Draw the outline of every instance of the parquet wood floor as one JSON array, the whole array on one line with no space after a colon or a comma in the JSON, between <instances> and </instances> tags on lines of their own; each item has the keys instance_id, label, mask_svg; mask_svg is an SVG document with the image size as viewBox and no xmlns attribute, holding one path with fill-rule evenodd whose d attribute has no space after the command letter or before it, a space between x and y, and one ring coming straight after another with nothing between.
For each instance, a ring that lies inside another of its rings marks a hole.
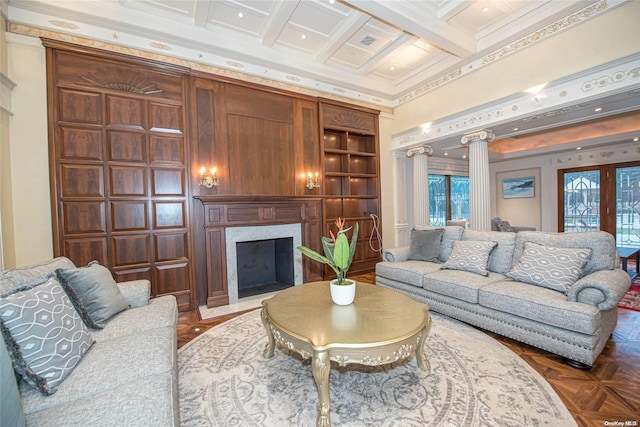
<instances>
[{"instance_id":1,"label":"parquet wood floor","mask_svg":"<svg viewBox=\"0 0 640 427\"><path fill-rule=\"evenodd\" d=\"M548 381L563 401L580 427L625 426L637 426L640 421L640 313L620 308L617 327L602 353L590 370L579 370L565 364L560 357L545 351L487 332L491 336L509 348L523 359ZM180 313L178 329L178 347L182 346L206 330L243 313L236 313L207 320L201 320L198 311ZM353 278L364 282L375 283L374 273Z\"/></svg>"}]
</instances>

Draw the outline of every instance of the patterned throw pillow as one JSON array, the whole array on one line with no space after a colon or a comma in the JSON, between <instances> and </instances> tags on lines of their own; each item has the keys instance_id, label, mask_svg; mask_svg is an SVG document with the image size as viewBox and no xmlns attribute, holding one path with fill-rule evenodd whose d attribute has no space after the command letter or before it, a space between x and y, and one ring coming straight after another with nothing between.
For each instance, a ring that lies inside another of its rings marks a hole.
<instances>
[{"instance_id":1,"label":"patterned throw pillow","mask_svg":"<svg viewBox=\"0 0 640 427\"><path fill-rule=\"evenodd\" d=\"M503 232L512 232L513 230L509 222L504 220L498 220L500 221L496 221L496 224L498 231Z\"/></svg>"},{"instance_id":2,"label":"patterned throw pillow","mask_svg":"<svg viewBox=\"0 0 640 427\"><path fill-rule=\"evenodd\" d=\"M486 276L488 276L488 270L487 268L491 252L496 246L498 242L486 241L453 241L453 249L449 257L442 268L447 269L461 270Z\"/></svg>"},{"instance_id":3,"label":"patterned throw pillow","mask_svg":"<svg viewBox=\"0 0 640 427\"><path fill-rule=\"evenodd\" d=\"M592 251L590 248L562 248L545 246L526 241L522 255L517 264L506 275L515 280L544 287L565 293L582 275L584 267L590 259Z\"/></svg>"},{"instance_id":4,"label":"patterned throw pillow","mask_svg":"<svg viewBox=\"0 0 640 427\"><path fill-rule=\"evenodd\" d=\"M440 229L424 230L412 230L411 235L410 251L408 258L410 260L418 260L439 263L439 258L441 249L441 245L444 233L444 229L438 228Z\"/></svg>"},{"instance_id":5,"label":"patterned throw pillow","mask_svg":"<svg viewBox=\"0 0 640 427\"><path fill-rule=\"evenodd\" d=\"M128 304L108 269L96 261L92 261L85 267L69 269L59 269L55 271L58 279L87 326L94 329L103 329L106 321L116 314L128 308Z\"/></svg>"},{"instance_id":6,"label":"patterned throw pillow","mask_svg":"<svg viewBox=\"0 0 640 427\"><path fill-rule=\"evenodd\" d=\"M5 340L10 350L16 371L29 384L48 396L55 393L62 382L72 371L94 342L89 332L71 303L67 295L54 276L44 282L29 288L22 288L11 294L0 299L0 325Z\"/></svg>"}]
</instances>

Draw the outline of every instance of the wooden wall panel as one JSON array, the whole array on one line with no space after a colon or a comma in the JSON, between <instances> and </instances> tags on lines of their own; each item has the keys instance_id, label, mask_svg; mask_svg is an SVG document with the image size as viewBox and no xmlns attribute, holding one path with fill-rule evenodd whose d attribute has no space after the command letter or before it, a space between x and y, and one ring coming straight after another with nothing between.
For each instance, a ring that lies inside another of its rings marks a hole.
<instances>
[{"instance_id":1,"label":"wooden wall panel","mask_svg":"<svg viewBox=\"0 0 640 427\"><path fill-rule=\"evenodd\" d=\"M102 133L101 129L72 127L68 126L60 126L59 130L60 150L59 154L62 159L86 161L103 161Z\"/></svg>"},{"instance_id":2,"label":"wooden wall panel","mask_svg":"<svg viewBox=\"0 0 640 427\"><path fill-rule=\"evenodd\" d=\"M65 235L101 233L106 233L105 205L103 201L97 201L93 202L89 201L76 202L70 201L66 201L62 203L63 231Z\"/></svg>"},{"instance_id":3,"label":"wooden wall panel","mask_svg":"<svg viewBox=\"0 0 640 427\"><path fill-rule=\"evenodd\" d=\"M145 163L147 158L146 153L146 133L127 132L114 130L107 131L108 149L108 160L116 162L134 162Z\"/></svg>"},{"instance_id":4,"label":"wooden wall panel","mask_svg":"<svg viewBox=\"0 0 640 427\"><path fill-rule=\"evenodd\" d=\"M120 127L126 126L129 129L133 129L142 130L146 128L145 115L144 109L146 104L140 99L134 99L117 96L106 95L108 117L107 118L107 126Z\"/></svg>"},{"instance_id":5,"label":"wooden wall panel","mask_svg":"<svg viewBox=\"0 0 640 427\"><path fill-rule=\"evenodd\" d=\"M64 255L71 259L75 264L80 266L85 265L94 260L96 260L103 265L108 265L109 256L107 246L107 242L105 237L89 237L85 238L69 238L64 240Z\"/></svg>"},{"instance_id":6,"label":"wooden wall panel","mask_svg":"<svg viewBox=\"0 0 640 427\"><path fill-rule=\"evenodd\" d=\"M101 95L98 93L76 91L61 89L59 93L59 103L58 112L60 121L79 122L89 124L100 124L102 120L101 117Z\"/></svg>"},{"instance_id":7,"label":"wooden wall panel","mask_svg":"<svg viewBox=\"0 0 640 427\"><path fill-rule=\"evenodd\" d=\"M61 176L60 178L61 184L60 195L63 197L104 197L104 188L103 169L98 165L65 164L60 166L59 172Z\"/></svg>"}]
</instances>

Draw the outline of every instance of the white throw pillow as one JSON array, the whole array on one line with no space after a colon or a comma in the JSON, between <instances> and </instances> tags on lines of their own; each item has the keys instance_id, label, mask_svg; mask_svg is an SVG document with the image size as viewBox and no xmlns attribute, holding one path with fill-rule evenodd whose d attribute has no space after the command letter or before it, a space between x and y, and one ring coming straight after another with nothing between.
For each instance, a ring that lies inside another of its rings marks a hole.
<instances>
[{"instance_id":1,"label":"white throw pillow","mask_svg":"<svg viewBox=\"0 0 640 427\"><path fill-rule=\"evenodd\" d=\"M464 241L454 241L452 252L442 268L447 269L461 270L486 276L488 276L488 270L487 268L491 252L497 246L497 242L489 241L476 241L466 240Z\"/></svg>"},{"instance_id":2,"label":"white throw pillow","mask_svg":"<svg viewBox=\"0 0 640 427\"><path fill-rule=\"evenodd\" d=\"M55 277L50 277L44 282L31 287L21 289L0 299L0 324L4 338L11 353L16 372L29 384L47 395L55 393L62 382L72 371L94 342L91 335L60 284Z\"/></svg>"},{"instance_id":3,"label":"white throw pillow","mask_svg":"<svg viewBox=\"0 0 640 427\"><path fill-rule=\"evenodd\" d=\"M565 293L582 276L583 270L591 256L592 250L588 248L564 248L545 246L530 242L525 242L523 252L517 264L506 275L514 280L544 287Z\"/></svg>"}]
</instances>

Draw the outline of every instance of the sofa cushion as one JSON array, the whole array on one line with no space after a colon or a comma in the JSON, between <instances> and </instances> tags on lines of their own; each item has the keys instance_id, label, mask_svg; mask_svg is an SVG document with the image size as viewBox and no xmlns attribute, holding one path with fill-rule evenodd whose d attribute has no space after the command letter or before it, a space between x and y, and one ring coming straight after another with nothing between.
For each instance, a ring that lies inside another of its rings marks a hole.
<instances>
[{"instance_id":1,"label":"sofa cushion","mask_svg":"<svg viewBox=\"0 0 640 427\"><path fill-rule=\"evenodd\" d=\"M466 229L461 240L482 241L496 242L498 244L490 254L488 269L495 272L503 274L509 271L512 265L516 239L516 233L502 232L482 231Z\"/></svg>"},{"instance_id":2,"label":"sofa cushion","mask_svg":"<svg viewBox=\"0 0 640 427\"><path fill-rule=\"evenodd\" d=\"M376 264L376 276L383 277L418 287L423 287L423 275L440 269L440 264L421 261L403 261L401 262L380 262Z\"/></svg>"},{"instance_id":3,"label":"sofa cushion","mask_svg":"<svg viewBox=\"0 0 640 427\"><path fill-rule=\"evenodd\" d=\"M444 232L441 245L440 258L440 262L445 262L448 258L453 248L453 242L456 241L461 240L464 230L462 227L456 226L446 226L442 227L428 226L416 226L415 229L422 230L431 230L440 228L444 229Z\"/></svg>"},{"instance_id":4,"label":"sofa cushion","mask_svg":"<svg viewBox=\"0 0 640 427\"><path fill-rule=\"evenodd\" d=\"M139 333L143 331L159 328L166 328L175 329L178 317L178 311L175 296L167 295L151 299L147 305L138 308L123 311L111 318L103 329L91 331L93 338L98 342Z\"/></svg>"},{"instance_id":5,"label":"sofa cushion","mask_svg":"<svg viewBox=\"0 0 640 427\"><path fill-rule=\"evenodd\" d=\"M417 230L413 229L411 233L410 251L408 256L408 260L418 260L439 263L440 250L444 229L424 230Z\"/></svg>"},{"instance_id":6,"label":"sofa cushion","mask_svg":"<svg viewBox=\"0 0 640 427\"><path fill-rule=\"evenodd\" d=\"M178 408L168 396L175 392L173 378L169 375L155 375L146 377L97 393L88 394L77 399L35 412L28 414L27 419L29 425L44 427L77 426L106 427L123 426L151 426L156 427L177 425Z\"/></svg>"},{"instance_id":7,"label":"sofa cushion","mask_svg":"<svg viewBox=\"0 0 640 427\"><path fill-rule=\"evenodd\" d=\"M44 278L59 268L75 268L74 262L65 257L57 257L38 264L7 270L0 272L0 295L4 295L15 292L15 290L37 282L41 282Z\"/></svg>"},{"instance_id":8,"label":"sofa cushion","mask_svg":"<svg viewBox=\"0 0 640 427\"><path fill-rule=\"evenodd\" d=\"M114 315L128 308L128 304L108 269L96 261L92 261L84 267L69 269L56 269L56 276L67 293L86 325L91 328L100 329L104 327L106 321Z\"/></svg>"},{"instance_id":9,"label":"sofa cushion","mask_svg":"<svg viewBox=\"0 0 640 427\"><path fill-rule=\"evenodd\" d=\"M496 242L476 241L455 241L453 244L453 249L448 259L442 267L444 269L460 270L487 276L488 272L487 268L491 252L497 244Z\"/></svg>"},{"instance_id":10,"label":"sofa cushion","mask_svg":"<svg viewBox=\"0 0 640 427\"><path fill-rule=\"evenodd\" d=\"M17 373L29 384L47 395L54 394L60 385L75 368L93 343L93 339L62 287L54 277L50 277L43 283L24 289L20 289L14 293L0 299L0 318L3 335L9 346Z\"/></svg>"},{"instance_id":11,"label":"sofa cushion","mask_svg":"<svg viewBox=\"0 0 640 427\"><path fill-rule=\"evenodd\" d=\"M506 275L515 280L545 287L564 293L582 276L583 269L590 257L592 252L590 248L583 249L561 248L545 246L530 242L525 242L523 253L518 262Z\"/></svg>"},{"instance_id":12,"label":"sofa cushion","mask_svg":"<svg viewBox=\"0 0 640 427\"><path fill-rule=\"evenodd\" d=\"M521 317L552 326L589 335L594 335L598 333L598 328L601 323L600 312L596 307L590 305L568 301L562 293L549 289L508 280L491 283L479 289L479 302L482 306Z\"/></svg>"},{"instance_id":13,"label":"sofa cushion","mask_svg":"<svg viewBox=\"0 0 640 427\"><path fill-rule=\"evenodd\" d=\"M525 242L533 242L541 245L565 248L588 248L592 249L592 253L591 257L585 266L583 274L585 276L600 270L609 270L618 268L617 253L615 247L615 238L609 233L602 231L598 231L574 233L553 233L537 231L521 231L516 234L516 246L514 252L514 265L518 262L523 252Z\"/></svg>"},{"instance_id":14,"label":"sofa cushion","mask_svg":"<svg viewBox=\"0 0 640 427\"><path fill-rule=\"evenodd\" d=\"M9 426L22 427L26 425L26 421L17 385L17 381L11 359L7 348L3 339L0 339L0 426Z\"/></svg>"},{"instance_id":15,"label":"sofa cushion","mask_svg":"<svg viewBox=\"0 0 640 427\"><path fill-rule=\"evenodd\" d=\"M57 392L51 396L45 396L21 385L20 390L23 397L23 405L26 414L74 401L95 394L119 387L130 382L153 375L172 375L173 370L176 363L176 334L175 329L167 328L155 328L113 339L96 342L91 350L82 361L60 386Z\"/></svg>"},{"instance_id":16,"label":"sofa cushion","mask_svg":"<svg viewBox=\"0 0 640 427\"><path fill-rule=\"evenodd\" d=\"M486 276L481 275L465 271L455 270L446 270L442 269L425 275L423 286L424 289L471 303L478 304L478 290L488 284L498 281L504 280L505 276L500 274L491 272Z\"/></svg>"}]
</instances>

